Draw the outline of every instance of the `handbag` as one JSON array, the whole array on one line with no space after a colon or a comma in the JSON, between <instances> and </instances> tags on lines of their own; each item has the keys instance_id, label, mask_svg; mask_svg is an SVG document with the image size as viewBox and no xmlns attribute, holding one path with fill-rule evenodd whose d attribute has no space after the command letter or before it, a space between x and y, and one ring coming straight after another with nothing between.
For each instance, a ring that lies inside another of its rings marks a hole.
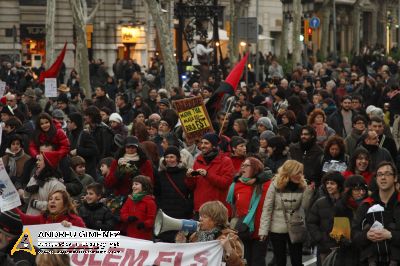
<instances>
[{"instance_id":1,"label":"handbag","mask_svg":"<svg viewBox=\"0 0 400 266\"><path fill-rule=\"evenodd\" d=\"M291 212L289 220L286 214L286 211L281 192L280 194L282 205L283 212L286 224L287 224L289 237L292 244L305 242L307 238L307 232L305 224L304 213L301 207L298 209Z\"/></svg>"}]
</instances>

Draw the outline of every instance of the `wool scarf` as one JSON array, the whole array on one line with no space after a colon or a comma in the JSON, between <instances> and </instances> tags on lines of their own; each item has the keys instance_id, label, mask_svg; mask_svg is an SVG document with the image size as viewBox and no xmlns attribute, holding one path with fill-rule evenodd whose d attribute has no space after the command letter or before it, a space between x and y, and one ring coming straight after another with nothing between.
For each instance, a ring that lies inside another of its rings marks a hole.
<instances>
[{"instance_id":1,"label":"wool scarf","mask_svg":"<svg viewBox=\"0 0 400 266\"><path fill-rule=\"evenodd\" d=\"M8 165L9 167L9 174L11 177L15 177L16 176L17 168L16 164L18 160L22 158L24 155L24 150L21 148L18 152L14 153L8 148L7 148L5 152L5 153L9 155Z\"/></svg>"}]
</instances>

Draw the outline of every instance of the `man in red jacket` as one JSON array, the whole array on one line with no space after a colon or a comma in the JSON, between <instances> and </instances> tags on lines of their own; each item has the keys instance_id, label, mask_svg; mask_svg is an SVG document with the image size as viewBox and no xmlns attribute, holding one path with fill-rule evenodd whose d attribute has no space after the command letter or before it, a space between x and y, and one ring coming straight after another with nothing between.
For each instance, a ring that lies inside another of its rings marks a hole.
<instances>
[{"instance_id":1,"label":"man in red jacket","mask_svg":"<svg viewBox=\"0 0 400 266\"><path fill-rule=\"evenodd\" d=\"M218 144L220 140L218 135L214 133L207 133L202 138L200 147L201 153L196 159L194 163L193 169L188 169L186 182L189 187L194 190L194 210L196 213L195 218L196 218L201 205L206 202L218 200L228 205L226 202L226 197L229 186L233 182L234 168L231 159L221 153L218 147Z\"/></svg>"}]
</instances>

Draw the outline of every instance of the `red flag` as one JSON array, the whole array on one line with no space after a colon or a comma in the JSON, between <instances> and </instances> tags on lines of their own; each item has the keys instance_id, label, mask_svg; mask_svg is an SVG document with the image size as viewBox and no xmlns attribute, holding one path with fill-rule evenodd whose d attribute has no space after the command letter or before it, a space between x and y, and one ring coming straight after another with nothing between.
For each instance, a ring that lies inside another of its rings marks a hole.
<instances>
[{"instance_id":1,"label":"red flag","mask_svg":"<svg viewBox=\"0 0 400 266\"><path fill-rule=\"evenodd\" d=\"M206 105L207 110L211 119L213 120L216 114L221 108L221 102L225 94L232 95L234 94L241 78L244 70L246 66L247 59L249 54L247 53L238 64L235 65L235 66L225 80L221 82L221 84L217 90L213 94L207 102Z\"/></svg>"},{"instance_id":2,"label":"red flag","mask_svg":"<svg viewBox=\"0 0 400 266\"><path fill-rule=\"evenodd\" d=\"M63 62L65 56L67 44L67 42L66 41L63 49L55 61L52 66L45 71L41 72L40 76L39 77L39 83L43 83L45 78L55 78L57 77Z\"/></svg>"}]
</instances>

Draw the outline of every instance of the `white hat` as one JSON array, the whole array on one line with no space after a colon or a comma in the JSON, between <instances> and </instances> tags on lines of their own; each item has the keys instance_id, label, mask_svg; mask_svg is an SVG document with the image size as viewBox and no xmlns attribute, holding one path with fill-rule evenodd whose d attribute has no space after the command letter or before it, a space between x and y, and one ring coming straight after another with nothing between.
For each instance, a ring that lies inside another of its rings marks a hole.
<instances>
[{"instance_id":1,"label":"white hat","mask_svg":"<svg viewBox=\"0 0 400 266\"><path fill-rule=\"evenodd\" d=\"M122 116L121 118L120 114L116 113L112 113L109 118L110 123L112 121L119 123L122 123L123 121Z\"/></svg>"}]
</instances>

